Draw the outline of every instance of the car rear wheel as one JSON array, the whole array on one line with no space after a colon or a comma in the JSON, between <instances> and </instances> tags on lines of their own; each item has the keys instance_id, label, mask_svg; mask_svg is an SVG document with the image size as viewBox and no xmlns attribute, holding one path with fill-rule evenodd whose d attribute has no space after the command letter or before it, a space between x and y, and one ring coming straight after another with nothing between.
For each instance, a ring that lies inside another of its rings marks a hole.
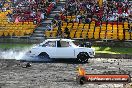
<instances>
[{"instance_id":1,"label":"car rear wheel","mask_svg":"<svg viewBox=\"0 0 132 88\"><path fill-rule=\"evenodd\" d=\"M87 53L79 53L77 57L77 61L80 62L84 63L88 62L88 57Z\"/></svg>"},{"instance_id":2,"label":"car rear wheel","mask_svg":"<svg viewBox=\"0 0 132 88\"><path fill-rule=\"evenodd\" d=\"M45 58L50 59L49 55L47 53L43 52L38 55L40 58Z\"/></svg>"}]
</instances>

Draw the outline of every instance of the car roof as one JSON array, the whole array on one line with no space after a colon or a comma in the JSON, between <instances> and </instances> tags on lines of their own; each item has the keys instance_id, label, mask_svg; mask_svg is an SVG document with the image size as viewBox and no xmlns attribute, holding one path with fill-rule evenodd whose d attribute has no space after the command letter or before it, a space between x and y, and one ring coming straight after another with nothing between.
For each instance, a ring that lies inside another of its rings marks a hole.
<instances>
[{"instance_id":1,"label":"car roof","mask_svg":"<svg viewBox=\"0 0 132 88\"><path fill-rule=\"evenodd\" d=\"M65 41L73 41L75 40L67 39L46 39L46 41L60 41L58 40Z\"/></svg>"}]
</instances>

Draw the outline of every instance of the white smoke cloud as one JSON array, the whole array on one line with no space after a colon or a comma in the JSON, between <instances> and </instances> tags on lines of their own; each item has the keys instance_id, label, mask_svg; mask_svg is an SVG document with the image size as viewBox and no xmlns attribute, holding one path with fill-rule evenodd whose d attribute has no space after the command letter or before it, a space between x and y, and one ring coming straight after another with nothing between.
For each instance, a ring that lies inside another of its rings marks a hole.
<instances>
[{"instance_id":1,"label":"white smoke cloud","mask_svg":"<svg viewBox=\"0 0 132 88\"><path fill-rule=\"evenodd\" d=\"M23 59L25 55L33 46L32 47L24 48L17 48L3 51L0 51L0 59L14 59L19 60Z\"/></svg>"}]
</instances>

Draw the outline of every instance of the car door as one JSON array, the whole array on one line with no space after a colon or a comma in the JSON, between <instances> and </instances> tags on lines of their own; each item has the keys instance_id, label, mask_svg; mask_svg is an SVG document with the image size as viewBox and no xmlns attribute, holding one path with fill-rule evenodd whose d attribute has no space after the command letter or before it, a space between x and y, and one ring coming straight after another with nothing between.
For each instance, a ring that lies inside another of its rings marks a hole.
<instances>
[{"instance_id":1,"label":"car door","mask_svg":"<svg viewBox=\"0 0 132 88\"><path fill-rule=\"evenodd\" d=\"M56 55L56 41L48 41L44 44L43 44L41 49L40 50L41 52L45 52L51 57L49 58L54 58Z\"/></svg>"},{"instance_id":2,"label":"car door","mask_svg":"<svg viewBox=\"0 0 132 88\"><path fill-rule=\"evenodd\" d=\"M70 42L66 41L63 41L59 40L61 41L57 41L56 55L57 58L74 58L74 49L71 44L70 46Z\"/></svg>"}]
</instances>

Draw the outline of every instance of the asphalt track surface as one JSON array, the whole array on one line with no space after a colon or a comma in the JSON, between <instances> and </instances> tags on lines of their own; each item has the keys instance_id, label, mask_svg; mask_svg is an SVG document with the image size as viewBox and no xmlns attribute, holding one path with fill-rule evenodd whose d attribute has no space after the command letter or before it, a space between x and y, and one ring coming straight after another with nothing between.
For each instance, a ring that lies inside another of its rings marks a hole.
<instances>
[{"instance_id":1,"label":"asphalt track surface","mask_svg":"<svg viewBox=\"0 0 132 88\"><path fill-rule=\"evenodd\" d=\"M130 85L126 84L127 85L123 84L119 83L120 84L112 83L100 83L96 84L92 83L87 83L83 85L80 85L76 83L77 67L80 66L84 67L87 73L92 74L111 73L116 73L114 74L123 73L130 73L131 76L132 74L132 60L130 59L109 59L103 58L105 59L97 58L92 58L94 59L90 59L88 63L84 63L84 64L79 63L74 60L64 60L66 61L60 60L49 61L33 62L29 62L31 63L31 67L26 68L24 67L27 62L19 61L11 59L1 59L0 62L0 87L3 88L131 88Z\"/></svg>"}]
</instances>

